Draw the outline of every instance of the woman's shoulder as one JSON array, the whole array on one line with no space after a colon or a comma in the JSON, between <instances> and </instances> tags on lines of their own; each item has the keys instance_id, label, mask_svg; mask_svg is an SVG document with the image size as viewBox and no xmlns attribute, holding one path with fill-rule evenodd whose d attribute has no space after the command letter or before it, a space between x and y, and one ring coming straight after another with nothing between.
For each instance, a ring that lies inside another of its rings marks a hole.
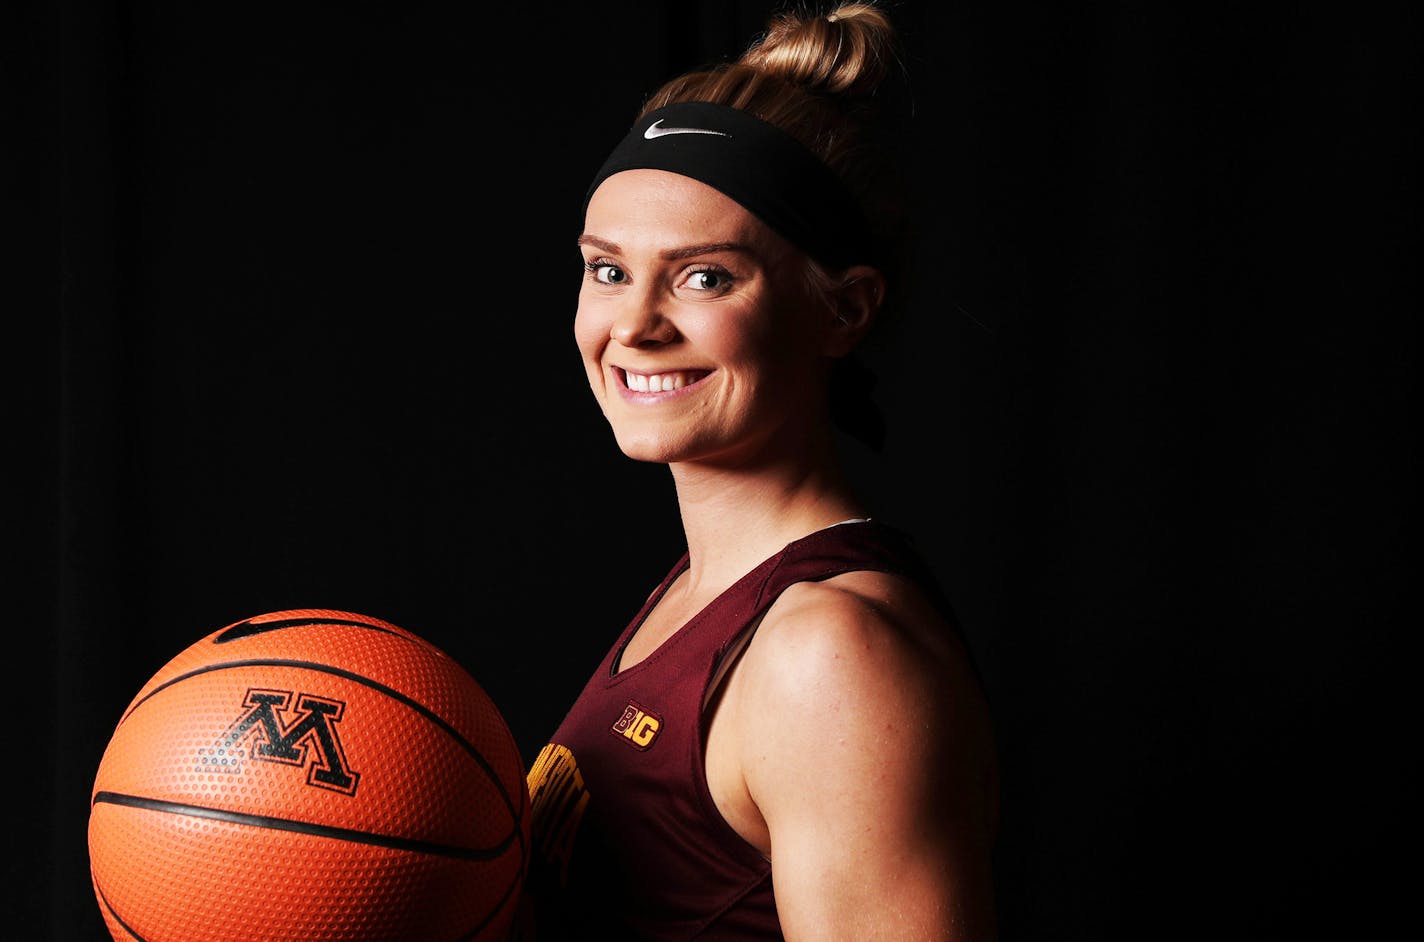
<instances>
[{"instance_id":1,"label":"woman's shoulder","mask_svg":"<svg viewBox=\"0 0 1424 942\"><path fill-rule=\"evenodd\" d=\"M819 581L800 582L786 588L768 611L746 653L748 672L767 675L767 682L759 687L769 699L798 698L805 692L841 703L903 701L907 707L941 702L953 687L966 687L977 696L977 679L968 653L949 614L925 586L902 574L858 569Z\"/></svg>"},{"instance_id":2,"label":"woman's shoulder","mask_svg":"<svg viewBox=\"0 0 1424 942\"><path fill-rule=\"evenodd\" d=\"M987 701L968 651L948 617L919 584L900 575L857 570L824 581L800 583L788 589L767 614L744 655L738 686L742 770L760 803L784 788L798 794L809 776L843 785L875 783L876 801L920 801L927 786L957 806L954 813L982 819L990 828L996 817L996 763L993 730Z\"/></svg>"}]
</instances>

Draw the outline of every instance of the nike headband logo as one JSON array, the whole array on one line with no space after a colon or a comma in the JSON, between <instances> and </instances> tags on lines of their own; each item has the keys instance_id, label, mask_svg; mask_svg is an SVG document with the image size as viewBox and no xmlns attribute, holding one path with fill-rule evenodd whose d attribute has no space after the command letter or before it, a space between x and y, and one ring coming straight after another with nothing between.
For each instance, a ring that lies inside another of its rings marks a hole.
<instances>
[{"instance_id":1,"label":"nike headband logo","mask_svg":"<svg viewBox=\"0 0 1424 942\"><path fill-rule=\"evenodd\" d=\"M688 127L662 127L662 119L658 119L644 131L643 137L648 140L664 136L678 134L707 134L721 136L731 136L723 132L708 129Z\"/></svg>"}]
</instances>

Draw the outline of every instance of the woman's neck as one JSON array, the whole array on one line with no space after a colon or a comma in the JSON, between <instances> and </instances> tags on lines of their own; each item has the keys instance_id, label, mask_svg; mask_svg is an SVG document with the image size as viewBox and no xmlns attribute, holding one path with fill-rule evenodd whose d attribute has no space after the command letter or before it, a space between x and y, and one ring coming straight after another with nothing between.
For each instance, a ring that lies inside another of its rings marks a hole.
<instances>
[{"instance_id":1,"label":"woman's neck","mask_svg":"<svg viewBox=\"0 0 1424 942\"><path fill-rule=\"evenodd\" d=\"M716 594L793 540L848 519L869 516L838 466L828 463L819 466L777 471L765 469L750 471L687 465L671 466L689 555L687 587L696 594Z\"/></svg>"}]
</instances>

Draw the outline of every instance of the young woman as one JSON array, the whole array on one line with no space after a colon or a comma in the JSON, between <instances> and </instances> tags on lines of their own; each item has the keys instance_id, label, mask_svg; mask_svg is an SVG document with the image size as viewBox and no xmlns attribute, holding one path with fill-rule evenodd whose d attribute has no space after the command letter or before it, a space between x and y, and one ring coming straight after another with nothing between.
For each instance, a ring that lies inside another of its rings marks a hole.
<instances>
[{"instance_id":1,"label":"young woman","mask_svg":"<svg viewBox=\"0 0 1424 942\"><path fill-rule=\"evenodd\" d=\"M591 388L624 454L668 466L673 478L687 549L619 636L530 770L535 846L521 935L526 938L875 940L988 941L996 933L990 861L998 811L993 744L986 703L949 608L905 532L877 518L868 499L854 492L839 458L836 422L867 413L846 380L854 351L881 318L894 285L894 247L902 226L893 186L896 143L876 110L899 63L895 28L882 8L854 2L825 13L783 13L739 61L676 78L657 92L591 182L579 244L585 265L574 330ZM610 525L610 540L638 536L637 507Z\"/></svg>"}]
</instances>

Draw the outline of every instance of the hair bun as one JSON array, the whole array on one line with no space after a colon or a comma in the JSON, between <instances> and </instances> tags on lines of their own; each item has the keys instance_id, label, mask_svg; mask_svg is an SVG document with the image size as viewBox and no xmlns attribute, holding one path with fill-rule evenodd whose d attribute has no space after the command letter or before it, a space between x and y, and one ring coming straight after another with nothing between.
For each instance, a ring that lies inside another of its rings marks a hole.
<instances>
[{"instance_id":1,"label":"hair bun","mask_svg":"<svg viewBox=\"0 0 1424 942\"><path fill-rule=\"evenodd\" d=\"M869 97L884 80L893 64L887 51L895 48L895 30L886 13L873 3L841 3L822 14L813 14L799 9L778 13L770 20L767 30L741 57L740 63L786 82L820 92L852 97Z\"/></svg>"}]
</instances>

